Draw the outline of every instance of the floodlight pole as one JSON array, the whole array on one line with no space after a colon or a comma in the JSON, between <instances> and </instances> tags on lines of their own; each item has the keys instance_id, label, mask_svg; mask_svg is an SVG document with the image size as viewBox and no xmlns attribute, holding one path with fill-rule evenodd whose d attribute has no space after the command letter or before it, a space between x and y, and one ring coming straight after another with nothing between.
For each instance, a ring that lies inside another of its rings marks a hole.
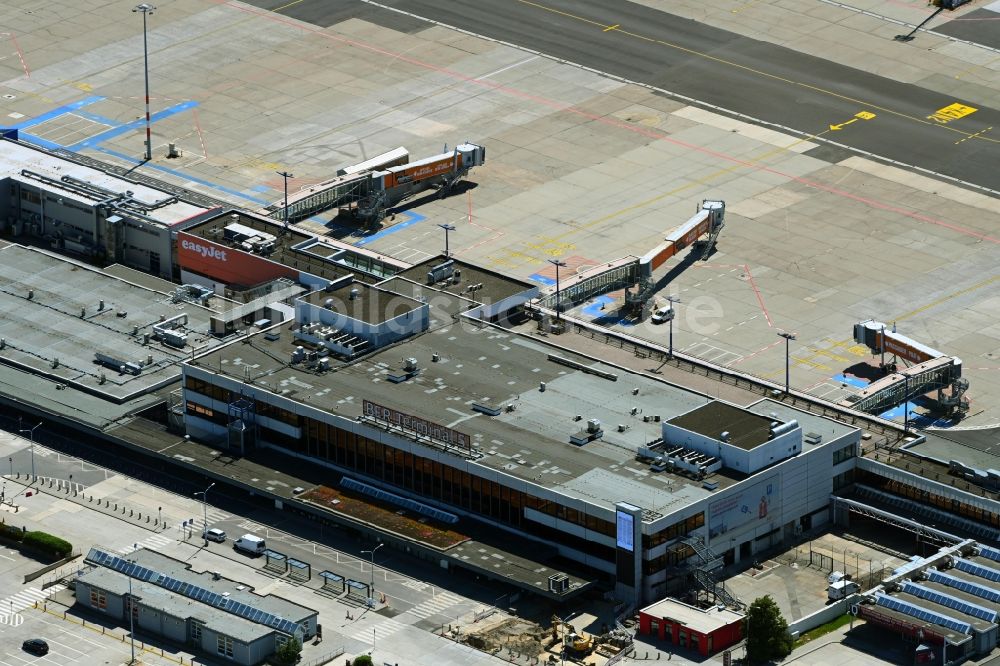
<instances>
[{"instance_id":1,"label":"floodlight pole","mask_svg":"<svg viewBox=\"0 0 1000 666\"><path fill-rule=\"evenodd\" d=\"M673 305L681 301L680 297L669 295L665 298L670 304L671 311L669 317L669 333L668 356L669 358L673 358L673 321L676 315L676 311Z\"/></svg>"},{"instance_id":2,"label":"floodlight pole","mask_svg":"<svg viewBox=\"0 0 1000 666\"><path fill-rule=\"evenodd\" d=\"M132 578L131 574L126 574L128 578L129 592L128 590L129 599L128 610L130 626L131 659L129 663L131 665L136 663L134 639L134 603L135 603L132 590ZM137 544L134 544L134 549L137 549Z\"/></svg>"},{"instance_id":3,"label":"floodlight pole","mask_svg":"<svg viewBox=\"0 0 1000 666\"><path fill-rule=\"evenodd\" d=\"M289 224L288 215L288 178L294 178L294 175L290 173L286 169L286 171L275 172L284 178L284 202L283 213L284 229L287 234Z\"/></svg>"},{"instance_id":4,"label":"floodlight pole","mask_svg":"<svg viewBox=\"0 0 1000 666\"><path fill-rule=\"evenodd\" d=\"M34 445L33 432L44 423L40 422L34 427L27 429L20 428L21 418L19 416L19 434L23 435L25 433L29 434L30 441L31 471L32 481L36 480L35 468Z\"/></svg>"},{"instance_id":5,"label":"floodlight pole","mask_svg":"<svg viewBox=\"0 0 1000 666\"><path fill-rule=\"evenodd\" d=\"M215 484L213 481L204 491L193 493L196 495L202 495L203 501L203 536L204 546L208 547L207 528L207 494Z\"/></svg>"},{"instance_id":6,"label":"floodlight pole","mask_svg":"<svg viewBox=\"0 0 1000 666\"><path fill-rule=\"evenodd\" d=\"M151 125L150 106L149 83L148 52L147 27L147 16L152 14L156 8L148 3L143 3L133 8L132 11L142 13L143 19L144 72L145 76L145 120L146 124L145 161L151 161L152 157L151 150Z\"/></svg>"},{"instance_id":7,"label":"floodlight pole","mask_svg":"<svg viewBox=\"0 0 1000 666\"><path fill-rule=\"evenodd\" d=\"M787 396L790 392L790 354L789 345L791 340L795 340L796 338L795 334L784 332L778 332L778 336L785 339L786 359L785 393Z\"/></svg>"},{"instance_id":8,"label":"floodlight pole","mask_svg":"<svg viewBox=\"0 0 1000 666\"><path fill-rule=\"evenodd\" d=\"M361 550L362 554L368 553L371 557L371 573L369 595L369 607L374 607L374 565L375 567L374 558L375 552L380 548L386 544L380 542L376 547L370 550ZM374 648L374 638L373 640L373 650Z\"/></svg>"},{"instance_id":9,"label":"floodlight pole","mask_svg":"<svg viewBox=\"0 0 1000 666\"><path fill-rule=\"evenodd\" d=\"M904 434L908 434L909 418L908 400L909 392L909 375L904 374L904 394L903 398L904 418Z\"/></svg>"},{"instance_id":10,"label":"floodlight pole","mask_svg":"<svg viewBox=\"0 0 1000 666\"><path fill-rule=\"evenodd\" d=\"M437 225L444 230L445 234L445 255L446 259L450 257L449 240L449 233L456 230L456 227L454 225L446 223L442 223Z\"/></svg>"},{"instance_id":11,"label":"floodlight pole","mask_svg":"<svg viewBox=\"0 0 1000 666\"><path fill-rule=\"evenodd\" d=\"M564 267L567 266L566 262L559 259L548 259L548 262L555 266L556 274L556 305L555 303L556 316L557 322L561 317L561 300L560 277L559 271L560 267Z\"/></svg>"}]
</instances>

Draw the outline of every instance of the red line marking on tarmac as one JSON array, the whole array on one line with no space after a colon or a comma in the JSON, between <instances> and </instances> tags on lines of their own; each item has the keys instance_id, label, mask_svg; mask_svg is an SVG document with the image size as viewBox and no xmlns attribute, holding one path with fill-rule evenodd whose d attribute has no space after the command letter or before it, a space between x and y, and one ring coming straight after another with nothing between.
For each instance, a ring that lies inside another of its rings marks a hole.
<instances>
[{"instance_id":1,"label":"red line marking on tarmac","mask_svg":"<svg viewBox=\"0 0 1000 666\"><path fill-rule=\"evenodd\" d=\"M737 365L756 356L757 355L776 346L781 344L783 340L779 339L778 340L765 346L750 354L742 357L729 365Z\"/></svg>"},{"instance_id":2,"label":"red line marking on tarmac","mask_svg":"<svg viewBox=\"0 0 1000 666\"><path fill-rule=\"evenodd\" d=\"M16 36L12 31L9 35L11 40L15 46L20 61L24 70L26 78L30 78L30 72L25 60L23 52L17 41Z\"/></svg>"},{"instance_id":3,"label":"red line marking on tarmac","mask_svg":"<svg viewBox=\"0 0 1000 666\"><path fill-rule=\"evenodd\" d=\"M195 126L197 130L204 156L207 160L208 157L207 150L205 143L203 134L199 119L197 106L192 108L192 109Z\"/></svg>"},{"instance_id":4,"label":"red line marking on tarmac","mask_svg":"<svg viewBox=\"0 0 1000 666\"><path fill-rule=\"evenodd\" d=\"M757 297L760 307L767 321L769 327L773 327L773 323L766 308L761 294L751 273L749 265L744 265L744 269L746 273L748 281Z\"/></svg>"},{"instance_id":5,"label":"red line marking on tarmac","mask_svg":"<svg viewBox=\"0 0 1000 666\"><path fill-rule=\"evenodd\" d=\"M495 241L505 235L504 231L495 229L491 227L477 223L473 221L471 191L467 191L468 199L468 221L470 225L496 233L492 236L458 251L463 253L480 246Z\"/></svg>"},{"instance_id":6,"label":"red line marking on tarmac","mask_svg":"<svg viewBox=\"0 0 1000 666\"><path fill-rule=\"evenodd\" d=\"M663 133L623 121L587 112L572 106L487 80L477 78L396 52L359 41L331 34L317 27L302 24L267 11L240 5L225 0L219 3L232 9L247 13L329 40L388 57L398 62L405 62L424 69L437 72L473 86L484 88L534 102L561 112L572 114L589 120L658 140L761 172L773 174L818 190L839 196L877 209L889 211L922 222L951 230L959 234L1000 245L1000 238L962 227L912 211L857 195L799 176L793 175L763 164L750 161L671 137Z\"/></svg>"}]
</instances>

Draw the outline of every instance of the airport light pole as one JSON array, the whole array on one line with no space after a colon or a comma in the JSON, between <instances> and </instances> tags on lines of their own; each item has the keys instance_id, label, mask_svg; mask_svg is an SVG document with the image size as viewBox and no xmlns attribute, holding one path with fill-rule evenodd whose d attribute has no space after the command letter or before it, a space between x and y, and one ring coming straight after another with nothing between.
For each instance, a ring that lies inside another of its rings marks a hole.
<instances>
[{"instance_id":1,"label":"airport light pole","mask_svg":"<svg viewBox=\"0 0 1000 666\"><path fill-rule=\"evenodd\" d=\"M134 605L135 601L133 596L132 585L132 578L131 574L127 574L129 587L128 592L129 601L128 606L130 629L131 657L129 664L132 665L136 663L134 637L134 614L135 616ZM137 550L137 544L133 545L134 550ZM133 562L133 560L128 561Z\"/></svg>"},{"instance_id":2,"label":"airport light pole","mask_svg":"<svg viewBox=\"0 0 1000 666\"><path fill-rule=\"evenodd\" d=\"M444 230L445 234L445 255L446 259L450 257L449 240L449 233L456 230L456 227L454 225L446 223L442 223L437 225Z\"/></svg>"},{"instance_id":3,"label":"airport light pole","mask_svg":"<svg viewBox=\"0 0 1000 666\"><path fill-rule=\"evenodd\" d=\"M29 434L30 441L31 471L32 481L36 480L35 469L34 446L33 432L44 423L40 421L36 426L26 429L20 427L21 419L19 416L19 434L23 435L25 433Z\"/></svg>"},{"instance_id":4,"label":"airport light pole","mask_svg":"<svg viewBox=\"0 0 1000 666\"><path fill-rule=\"evenodd\" d=\"M903 398L904 418L904 434L908 434L909 418L908 400L909 392L909 375L904 374L904 394Z\"/></svg>"},{"instance_id":5,"label":"airport light pole","mask_svg":"<svg viewBox=\"0 0 1000 666\"><path fill-rule=\"evenodd\" d=\"M151 127L150 106L149 83L148 52L147 27L147 16L152 14L156 8L148 3L142 3L131 10L143 14L143 35L144 57L145 89L145 119L146 123L145 160L150 162L152 158L151 151Z\"/></svg>"},{"instance_id":6,"label":"airport light pole","mask_svg":"<svg viewBox=\"0 0 1000 666\"><path fill-rule=\"evenodd\" d=\"M386 544L380 542L376 547L370 550L362 550L360 554L370 554L371 560L371 573L369 595L369 607L374 607L374 565L375 567L374 558L375 552L380 548ZM374 639L373 641L373 650L374 648Z\"/></svg>"},{"instance_id":7,"label":"airport light pole","mask_svg":"<svg viewBox=\"0 0 1000 666\"><path fill-rule=\"evenodd\" d=\"M215 484L213 481L204 491L194 493L195 496L202 495L203 513L203 536L204 546L208 547L207 530L207 494Z\"/></svg>"},{"instance_id":8,"label":"airport light pole","mask_svg":"<svg viewBox=\"0 0 1000 666\"><path fill-rule=\"evenodd\" d=\"M294 178L294 175L290 173L286 170L277 172L276 173L284 178L284 196L283 219L285 232L287 233L289 224L288 215L288 178Z\"/></svg>"},{"instance_id":9,"label":"airport light pole","mask_svg":"<svg viewBox=\"0 0 1000 666\"><path fill-rule=\"evenodd\" d=\"M567 266L566 262L559 259L548 259L548 262L554 265L556 272L556 301L555 308L557 321L561 318L560 314L561 310L561 300L560 277L559 271L560 267L564 267Z\"/></svg>"},{"instance_id":10,"label":"airport light pole","mask_svg":"<svg viewBox=\"0 0 1000 666\"><path fill-rule=\"evenodd\" d=\"M666 299L670 304L670 311L668 323L669 323L669 330L668 357L673 359L673 322L676 315L675 304L681 301L680 297L671 295L667 295Z\"/></svg>"},{"instance_id":11,"label":"airport light pole","mask_svg":"<svg viewBox=\"0 0 1000 666\"><path fill-rule=\"evenodd\" d=\"M795 340L797 338L794 334L786 332L778 332L778 336L785 339L786 361L785 386L785 393L786 395L790 393L790 354L789 345L791 340Z\"/></svg>"}]
</instances>

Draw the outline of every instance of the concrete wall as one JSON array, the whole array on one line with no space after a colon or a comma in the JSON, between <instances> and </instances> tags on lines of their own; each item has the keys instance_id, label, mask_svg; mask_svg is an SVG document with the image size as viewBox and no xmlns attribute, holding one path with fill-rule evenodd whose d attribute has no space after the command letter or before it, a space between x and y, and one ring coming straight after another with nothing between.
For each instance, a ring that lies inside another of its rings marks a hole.
<instances>
[{"instance_id":1,"label":"concrete wall","mask_svg":"<svg viewBox=\"0 0 1000 666\"><path fill-rule=\"evenodd\" d=\"M122 597L105 592L107 600L106 607L103 609L91 604L91 594L92 586L83 579L77 579L76 590L76 598L78 603L97 612L106 614L119 620L125 619L124 608L124 601Z\"/></svg>"},{"instance_id":2,"label":"concrete wall","mask_svg":"<svg viewBox=\"0 0 1000 666\"><path fill-rule=\"evenodd\" d=\"M665 441L673 445L683 446L707 455L719 457L723 460L724 466L744 473L752 473L801 452L801 439L802 431L800 427L778 436L750 450L721 441L715 438L690 431L667 422L662 422L662 435Z\"/></svg>"},{"instance_id":3,"label":"concrete wall","mask_svg":"<svg viewBox=\"0 0 1000 666\"><path fill-rule=\"evenodd\" d=\"M794 622L789 623L788 631L794 636L800 635L805 632L820 626L835 619L847 612L852 605L859 602L861 598L861 594L855 594L831 603L823 608Z\"/></svg>"},{"instance_id":4,"label":"concrete wall","mask_svg":"<svg viewBox=\"0 0 1000 666\"><path fill-rule=\"evenodd\" d=\"M187 642L187 622L166 613L158 609L143 605L140 601L137 627L180 643Z\"/></svg>"},{"instance_id":5,"label":"concrete wall","mask_svg":"<svg viewBox=\"0 0 1000 666\"><path fill-rule=\"evenodd\" d=\"M295 304L296 310L296 321L303 324L320 322L335 329L349 333L368 341L371 346L378 348L426 330L429 324L429 306L424 304L378 324L369 323L351 316L352 302L340 303L330 309L298 299ZM404 297L392 294L366 290L363 297L383 299L388 305L394 299L403 299ZM406 299L406 307L412 307L411 299ZM392 313L391 306L386 312ZM375 293L379 296L368 296Z\"/></svg>"}]
</instances>

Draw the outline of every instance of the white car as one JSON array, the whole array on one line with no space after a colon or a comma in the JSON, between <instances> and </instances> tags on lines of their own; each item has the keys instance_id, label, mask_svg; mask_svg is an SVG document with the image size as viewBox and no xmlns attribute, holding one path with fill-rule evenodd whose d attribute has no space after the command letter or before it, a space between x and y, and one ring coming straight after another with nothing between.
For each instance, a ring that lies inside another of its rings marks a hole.
<instances>
[{"instance_id":1,"label":"white car","mask_svg":"<svg viewBox=\"0 0 1000 666\"><path fill-rule=\"evenodd\" d=\"M215 528L211 528L203 533L203 538L207 540L214 541L220 543L224 543L227 537L226 533L222 530Z\"/></svg>"},{"instance_id":2,"label":"white car","mask_svg":"<svg viewBox=\"0 0 1000 666\"><path fill-rule=\"evenodd\" d=\"M667 322L673 319L674 315L674 309L670 306L665 306L654 309L651 316L651 322L655 324L659 324Z\"/></svg>"}]
</instances>

